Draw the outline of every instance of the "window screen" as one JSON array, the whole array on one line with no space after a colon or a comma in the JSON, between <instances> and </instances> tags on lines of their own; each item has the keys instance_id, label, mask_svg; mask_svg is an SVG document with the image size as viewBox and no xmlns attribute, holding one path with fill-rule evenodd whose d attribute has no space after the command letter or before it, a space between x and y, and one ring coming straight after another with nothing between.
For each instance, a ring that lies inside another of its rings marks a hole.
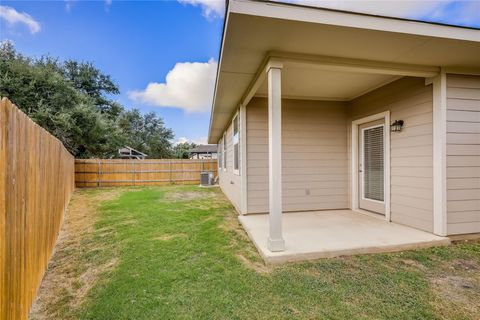
<instances>
[{"instance_id":1,"label":"window screen","mask_svg":"<svg viewBox=\"0 0 480 320\"><path fill-rule=\"evenodd\" d=\"M224 133L223 140L223 168L226 169L227 165L227 143L226 136Z\"/></svg>"},{"instance_id":2,"label":"window screen","mask_svg":"<svg viewBox=\"0 0 480 320\"><path fill-rule=\"evenodd\" d=\"M239 170L239 145L237 142L234 146L234 170Z\"/></svg>"},{"instance_id":3,"label":"window screen","mask_svg":"<svg viewBox=\"0 0 480 320\"><path fill-rule=\"evenodd\" d=\"M238 115L234 117L233 124L233 166L234 172L238 174L239 172L239 119Z\"/></svg>"},{"instance_id":4,"label":"window screen","mask_svg":"<svg viewBox=\"0 0 480 320\"><path fill-rule=\"evenodd\" d=\"M218 163L218 168L221 168L222 166L222 146L223 142L221 141L220 141L217 147L218 149L218 155L217 159Z\"/></svg>"},{"instance_id":5,"label":"window screen","mask_svg":"<svg viewBox=\"0 0 480 320\"><path fill-rule=\"evenodd\" d=\"M384 201L384 126L379 126L363 130L363 150L364 194L364 198L381 201Z\"/></svg>"},{"instance_id":6,"label":"window screen","mask_svg":"<svg viewBox=\"0 0 480 320\"><path fill-rule=\"evenodd\" d=\"M234 136L235 135L237 135L239 130L238 129L239 125L238 120L238 116L236 116L233 121Z\"/></svg>"}]
</instances>

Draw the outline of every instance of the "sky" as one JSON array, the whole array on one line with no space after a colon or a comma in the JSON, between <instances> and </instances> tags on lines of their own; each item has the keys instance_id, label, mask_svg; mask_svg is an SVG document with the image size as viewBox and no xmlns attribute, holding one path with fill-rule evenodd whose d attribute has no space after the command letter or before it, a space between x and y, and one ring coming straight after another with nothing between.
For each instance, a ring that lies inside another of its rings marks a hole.
<instances>
[{"instance_id":1,"label":"sky","mask_svg":"<svg viewBox=\"0 0 480 320\"><path fill-rule=\"evenodd\" d=\"M111 75L120 88L121 94L113 97L128 108L138 108L143 112L153 111L163 118L167 126L175 131L175 142L185 142L206 143L223 25L224 0L184 0L132 1L110 0L5 1L0 0L0 40L10 40L22 54L39 57L46 54L65 60L70 59L92 62L105 73ZM407 18L480 28L480 1L361 1L281 0L287 2Z\"/></svg>"}]
</instances>

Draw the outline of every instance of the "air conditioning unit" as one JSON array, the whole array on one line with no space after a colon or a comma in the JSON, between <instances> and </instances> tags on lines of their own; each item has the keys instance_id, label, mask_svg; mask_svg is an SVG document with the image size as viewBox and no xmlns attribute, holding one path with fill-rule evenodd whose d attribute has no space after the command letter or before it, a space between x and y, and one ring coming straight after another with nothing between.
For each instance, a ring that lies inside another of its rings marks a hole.
<instances>
[{"instance_id":1,"label":"air conditioning unit","mask_svg":"<svg viewBox=\"0 0 480 320\"><path fill-rule=\"evenodd\" d=\"M214 184L214 179L213 172L209 171L202 171L200 175L200 182L201 186L210 186Z\"/></svg>"}]
</instances>

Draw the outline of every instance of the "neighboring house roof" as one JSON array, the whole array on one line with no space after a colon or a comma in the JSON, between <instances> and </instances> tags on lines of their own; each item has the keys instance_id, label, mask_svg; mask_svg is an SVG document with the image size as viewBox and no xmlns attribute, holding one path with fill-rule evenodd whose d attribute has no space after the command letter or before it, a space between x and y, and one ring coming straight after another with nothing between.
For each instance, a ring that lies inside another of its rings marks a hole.
<instances>
[{"instance_id":1,"label":"neighboring house roof","mask_svg":"<svg viewBox=\"0 0 480 320\"><path fill-rule=\"evenodd\" d=\"M136 155L147 156L147 154L141 152L128 146L125 146L125 147L118 150L119 152L119 154L127 154Z\"/></svg>"},{"instance_id":2,"label":"neighboring house roof","mask_svg":"<svg viewBox=\"0 0 480 320\"><path fill-rule=\"evenodd\" d=\"M199 145L196 147L189 150L189 153L217 153L217 145L213 144L208 144L210 145Z\"/></svg>"},{"instance_id":3,"label":"neighboring house roof","mask_svg":"<svg viewBox=\"0 0 480 320\"><path fill-rule=\"evenodd\" d=\"M266 81L259 81L270 58L276 58L284 62L282 76L282 96L292 98L334 100L348 101L376 86L381 86L402 76L414 76L431 77L440 73L440 68L462 70L473 70L480 73L480 33L479 29L416 21L313 7L267 1L241 0L230 0L226 12L209 132L209 143L217 143L223 132L240 105L246 105L253 95L266 96ZM344 66L360 67L368 64L370 72L342 73L337 68L333 74L329 66L340 60ZM322 67L317 69L299 63L321 61ZM374 68L391 69L391 74L375 72Z\"/></svg>"}]
</instances>

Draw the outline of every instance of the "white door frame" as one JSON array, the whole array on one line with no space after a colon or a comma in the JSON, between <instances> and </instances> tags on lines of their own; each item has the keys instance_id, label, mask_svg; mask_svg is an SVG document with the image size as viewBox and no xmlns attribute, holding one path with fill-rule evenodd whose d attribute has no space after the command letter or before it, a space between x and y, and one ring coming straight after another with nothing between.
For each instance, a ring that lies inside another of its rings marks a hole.
<instances>
[{"instance_id":1,"label":"white door frame","mask_svg":"<svg viewBox=\"0 0 480 320\"><path fill-rule=\"evenodd\" d=\"M359 211L359 183L358 179L359 175L358 160L359 151L358 140L358 130L360 125L377 120L384 120L385 124L384 136L385 146L384 172L385 212L385 221L391 221L390 202L390 187L391 189L390 180L390 111L383 112L352 121L351 128L351 192L351 209Z\"/></svg>"}]
</instances>

